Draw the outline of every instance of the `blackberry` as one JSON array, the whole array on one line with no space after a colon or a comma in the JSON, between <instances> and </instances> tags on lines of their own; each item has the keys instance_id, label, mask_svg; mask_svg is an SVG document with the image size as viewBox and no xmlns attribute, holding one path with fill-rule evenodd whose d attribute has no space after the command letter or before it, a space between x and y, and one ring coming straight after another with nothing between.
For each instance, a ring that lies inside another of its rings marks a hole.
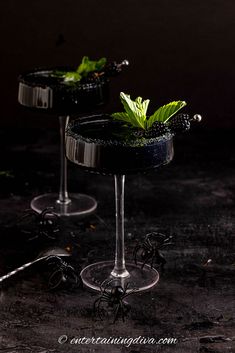
<instances>
[{"instance_id":1,"label":"blackberry","mask_svg":"<svg viewBox=\"0 0 235 353\"><path fill-rule=\"evenodd\" d=\"M106 75L111 77L114 76L118 75L122 70L120 65L117 62L113 61L115 62L108 63L105 67L105 71Z\"/></svg>"},{"instance_id":2,"label":"blackberry","mask_svg":"<svg viewBox=\"0 0 235 353\"><path fill-rule=\"evenodd\" d=\"M124 60L120 63L118 63L115 61L111 62L107 64L106 65L104 70L106 75L111 77L113 76L117 76L122 70L123 66L128 66L129 64L128 60Z\"/></svg>"},{"instance_id":3,"label":"blackberry","mask_svg":"<svg viewBox=\"0 0 235 353\"><path fill-rule=\"evenodd\" d=\"M177 114L177 115L173 117L170 121L168 125L171 131L171 132L175 133L182 132L186 131L190 129L190 120L191 120L188 114Z\"/></svg>"},{"instance_id":4,"label":"blackberry","mask_svg":"<svg viewBox=\"0 0 235 353\"><path fill-rule=\"evenodd\" d=\"M152 138L160 136L165 134L171 131L170 130L168 126L168 125L162 122L157 122L157 121L153 123L153 125L149 129L145 131L145 137L150 138Z\"/></svg>"}]
</instances>

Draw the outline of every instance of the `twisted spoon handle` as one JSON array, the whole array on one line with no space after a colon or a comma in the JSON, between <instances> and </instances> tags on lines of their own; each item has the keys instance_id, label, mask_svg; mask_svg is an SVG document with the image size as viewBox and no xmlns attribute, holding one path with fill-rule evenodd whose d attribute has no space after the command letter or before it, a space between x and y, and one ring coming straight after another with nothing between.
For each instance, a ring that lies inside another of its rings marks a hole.
<instances>
[{"instance_id":1,"label":"twisted spoon handle","mask_svg":"<svg viewBox=\"0 0 235 353\"><path fill-rule=\"evenodd\" d=\"M14 275L18 273L19 272L20 272L29 267L35 263L43 259L49 257L47 256L43 256L45 257L41 257L33 261L27 263L23 265L8 273L7 274L0 277L0 283Z\"/></svg>"}]
</instances>

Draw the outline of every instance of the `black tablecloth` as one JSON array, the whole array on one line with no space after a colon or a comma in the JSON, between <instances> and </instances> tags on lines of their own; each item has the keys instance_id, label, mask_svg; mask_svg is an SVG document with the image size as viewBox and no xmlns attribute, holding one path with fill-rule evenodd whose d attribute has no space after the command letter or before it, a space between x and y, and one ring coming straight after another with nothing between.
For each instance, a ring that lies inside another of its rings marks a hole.
<instances>
[{"instance_id":1,"label":"black tablecloth","mask_svg":"<svg viewBox=\"0 0 235 353\"><path fill-rule=\"evenodd\" d=\"M131 309L124 323L120 318L113 324L111 316L101 321L93 312L93 304L98 295L83 288L59 288L55 291L48 291L48 268L44 265L37 265L2 284L0 295L0 352L120 352L166 352L188 353L193 352L235 352L234 298L235 268L234 232L235 200L234 188L235 176L234 172L235 150L234 130L208 130L201 128L175 138L175 157L172 163L151 174L126 177L125 205L126 256L131 261L134 247L148 232L160 232L173 237L173 244L161 252L166 260L165 271L161 272L159 284L148 292L130 295L128 299ZM77 272L88 263L104 259L112 259L114 255L115 231L114 184L112 177L86 173L69 163L69 191L92 194L98 201L98 208L95 214L82 219L59 219L59 229L54 240L41 236L33 238L19 226L18 220L29 206L32 197L44 192L57 191L59 180L59 139L57 131L39 130L22 130L6 129L0 131L0 197L0 276L33 258L44 248L57 245L71 249L73 255L69 260ZM136 337L140 336L160 338L173 337L179 340L174 346L166 345L111 345L92 344L86 345L72 344L69 340L75 337ZM58 343L58 338L64 335L69 338L65 344ZM3 172L9 171L10 175Z\"/></svg>"}]
</instances>

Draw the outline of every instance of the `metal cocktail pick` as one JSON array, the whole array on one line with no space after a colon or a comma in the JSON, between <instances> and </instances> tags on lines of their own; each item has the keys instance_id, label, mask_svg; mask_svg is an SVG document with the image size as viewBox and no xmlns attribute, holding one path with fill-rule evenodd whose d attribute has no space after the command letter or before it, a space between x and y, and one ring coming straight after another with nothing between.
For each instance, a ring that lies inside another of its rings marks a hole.
<instances>
[{"instance_id":1,"label":"metal cocktail pick","mask_svg":"<svg viewBox=\"0 0 235 353\"><path fill-rule=\"evenodd\" d=\"M47 259L54 256L61 257L67 256L71 256L65 249L54 247L55 248L48 249L40 253L34 260L23 265L8 273L7 274L0 277L0 283L1 283L5 280L29 267L34 264L42 260Z\"/></svg>"}]
</instances>

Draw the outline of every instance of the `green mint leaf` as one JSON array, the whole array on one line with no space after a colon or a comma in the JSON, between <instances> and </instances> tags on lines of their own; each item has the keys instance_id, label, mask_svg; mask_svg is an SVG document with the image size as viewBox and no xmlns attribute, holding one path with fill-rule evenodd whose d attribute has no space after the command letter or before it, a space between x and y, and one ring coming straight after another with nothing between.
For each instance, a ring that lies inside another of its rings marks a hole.
<instances>
[{"instance_id":1,"label":"green mint leaf","mask_svg":"<svg viewBox=\"0 0 235 353\"><path fill-rule=\"evenodd\" d=\"M104 67L106 63L106 58L102 58L97 61L93 61L91 60L86 56L84 56L81 63L78 67L76 72L83 76L87 76L89 72L101 71Z\"/></svg>"},{"instance_id":2,"label":"green mint leaf","mask_svg":"<svg viewBox=\"0 0 235 353\"><path fill-rule=\"evenodd\" d=\"M125 122L130 123L130 120L128 114L124 112L119 112L111 114L111 118L112 117L116 120L124 121Z\"/></svg>"},{"instance_id":3,"label":"green mint leaf","mask_svg":"<svg viewBox=\"0 0 235 353\"><path fill-rule=\"evenodd\" d=\"M80 81L82 77L81 76L78 72L68 72L66 73L65 73L63 77L64 77L64 81L67 82L76 82Z\"/></svg>"},{"instance_id":4,"label":"green mint leaf","mask_svg":"<svg viewBox=\"0 0 235 353\"><path fill-rule=\"evenodd\" d=\"M80 75L82 72L83 74L84 70L85 72L89 64L89 58L86 56L85 55L82 59L82 61L79 66L78 65L77 71Z\"/></svg>"},{"instance_id":5,"label":"green mint leaf","mask_svg":"<svg viewBox=\"0 0 235 353\"><path fill-rule=\"evenodd\" d=\"M149 99L142 102L142 97L137 97L135 101L136 103L136 105L139 110L140 112L141 110L142 115L146 117L148 106L150 101Z\"/></svg>"},{"instance_id":6,"label":"green mint leaf","mask_svg":"<svg viewBox=\"0 0 235 353\"><path fill-rule=\"evenodd\" d=\"M143 113L144 109L140 109L142 98L138 97L136 101L132 101L129 95L126 94L122 92L120 94L120 98L125 110L129 117L130 122L133 126L143 128L141 129L145 129L146 127L145 121L146 119L146 115Z\"/></svg>"},{"instance_id":7,"label":"green mint leaf","mask_svg":"<svg viewBox=\"0 0 235 353\"><path fill-rule=\"evenodd\" d=\"M106 65L107 59L103 57L104 58L99 59L96 63L96 71L101 71L104 67Z\"/></svg>"},{"instance_id":8,"label":"green mint leaf","mask_svg":"<svg viewBox=\"0 0 235 353\"><path fill-rule=\"evenodd\" d=\"M142 105L143 109L144 115L147 116L147 112L148 106L150 102L150 100L148 99L144 101Z\"/></svg>"},{"instance_id":9,"label":"green mint leaf","mask_svg":"<svg viewBox=\"0 0 235 353\"><path fill-rule=\"evenodd\" d=\"M186 102L184 101L174 101L172 102L160 107L153 115L151 115L147 121L147 128L150 128L156 120L157 121L166 123L164 122L166 122L181 109L186 105Z\"/></svg>"}]
</instances>

